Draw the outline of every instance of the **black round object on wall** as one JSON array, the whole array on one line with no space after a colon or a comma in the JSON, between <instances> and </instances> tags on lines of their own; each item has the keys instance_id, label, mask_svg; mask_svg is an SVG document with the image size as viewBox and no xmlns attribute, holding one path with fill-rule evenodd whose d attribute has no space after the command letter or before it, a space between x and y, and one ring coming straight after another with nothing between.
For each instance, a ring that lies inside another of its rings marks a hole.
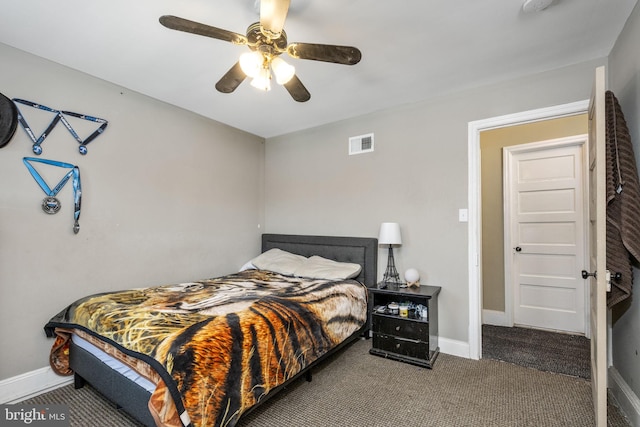
<instances>
[{"instance_id":1,"label":"black round object on wall","mask_svg":"<svg viewBox=\"0 0 640 427\"><path fill-rule=\"evenodd\" d=\"M18 112L16 107L12 100L0 93L0 148L1 148L8 144L16 130L18 122Z\"/></svg>"}]
</instances>

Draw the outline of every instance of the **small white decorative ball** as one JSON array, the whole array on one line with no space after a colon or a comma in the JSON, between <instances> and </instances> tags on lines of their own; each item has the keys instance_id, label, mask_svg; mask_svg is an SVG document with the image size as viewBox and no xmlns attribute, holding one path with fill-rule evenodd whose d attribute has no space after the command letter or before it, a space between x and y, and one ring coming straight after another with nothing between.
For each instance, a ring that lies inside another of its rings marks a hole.
<instances>
[{"instance_id":1,"label":"small white decorative ball","mask_svg":"<svg viewBox=\"0 0 640 427\"><path fill-rule=\"evenodd\" d=\"M410 268L405 271L405 280L409 283L413 283L418 282L420 277L418 272L415 268Z\"/></svg>"}]
</instances>

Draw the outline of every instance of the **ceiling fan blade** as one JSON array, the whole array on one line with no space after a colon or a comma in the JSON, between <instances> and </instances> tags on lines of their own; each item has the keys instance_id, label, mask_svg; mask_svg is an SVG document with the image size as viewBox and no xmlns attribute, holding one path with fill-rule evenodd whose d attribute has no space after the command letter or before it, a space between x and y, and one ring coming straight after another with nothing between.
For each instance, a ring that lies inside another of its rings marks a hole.
<instances>
[{"instance_id":1,"label":"ceiling fan blade","mask_svg":"<svg viewBox=\"0 0 640 427\"><path fill-rule=\"evenodd\" d=\"M230 42L235 44L242 45L248 44L246 36L233 32L214 27L182 18L170 15L164 15L159 18L160 23L164 26L170 29L191 33Z\"/></svg>"},{"instance_id":2,"label":"ceiling fan blade","mask_svg":"<svg viewBox=\"0 0 640 427\"><path fill-rule=\"evenodd\" d=\"M267 32L267 34L273 38L277 38L283 30L284 24L288 11L290 3L290 0L261 0L260 9L260 24L263 30Z\"/></svg>"},{"instance_id":3,"label":"ceiling fan blade","mask_svg":"<svg viewBox=\"0 0 640 427\"><path fill-rule=\"evenodd\" d=\"M294 75L291 80L283 85L295 101L301 102L305 102L309 100L311 96L309 92L296 75Z\"/></svg>"},{"instance_id":4,"label":"ceiling fan blade","mask_svg":"<svg viewBox=\"0 0 640 427\"><path fill-rule=\"evenodd\" d=\"M238 61L234 66L232 66L226 74L217 82L215 86L218 91L224 93L231 93L243 82L246 77L245 73L242 70Z\"/></svg>"},{"instance_id":5,"label":"ceiling fan blade","mask_svg":"<svg viewBox=\"0 0 640 427\"><path fill-rule=\"evenodd\" d=\"M287 46L287 53L292 57L298 59L304 59L328 62L349 65L356 65L361 59L361 53L359 49L349 46L327 45L322 44L302 43L292 43Z\"/></svg>"}]
</instances>

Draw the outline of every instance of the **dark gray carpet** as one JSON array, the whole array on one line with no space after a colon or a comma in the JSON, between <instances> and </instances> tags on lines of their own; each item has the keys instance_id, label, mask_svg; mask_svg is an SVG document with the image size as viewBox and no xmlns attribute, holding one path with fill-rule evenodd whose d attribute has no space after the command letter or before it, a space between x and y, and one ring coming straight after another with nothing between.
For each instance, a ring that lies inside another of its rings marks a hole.
<instances>
[{"instance_id":1,"label":"dark gray carpet","mask_svg":"<svg viewBox=\"0 0 640 427\"><path fill-rule=\"evenodd\" d=\"M450 426L539 427L549 426L580 427L594 425L590 382L580 378L549 373L488 359L477 361L441 354L436 361L433 370L422 368L368 354L370 340L359 340L328 360L314 371L312 383L301 379L251 413L239 423L237 427L361 427L446 427ZM28 403L65 403L70 405L72 427L133 427L138 425L114 409L89 387L78 391L69 386L29 399ZM608 426L613 427L629 426L617 408L610 405Z\"/></svg>"},{"instance_id":2,"label":"dark gray carpet","mask_svg":"<svg viewBox=\"0 0 640 427\"><path fill-rule=\"evenodd\" d=\"M590 379L590 341L583 336L565 334L526 328L483 325L482 330L482 350L483 358L495 359L545 371L580 377L581 378Z\"/></svg>"}]
</instances>

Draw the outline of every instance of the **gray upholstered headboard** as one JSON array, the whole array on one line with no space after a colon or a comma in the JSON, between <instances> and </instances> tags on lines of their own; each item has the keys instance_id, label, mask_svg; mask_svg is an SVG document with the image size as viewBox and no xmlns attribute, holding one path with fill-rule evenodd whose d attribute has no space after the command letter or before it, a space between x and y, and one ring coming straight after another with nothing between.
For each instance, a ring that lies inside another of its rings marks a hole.
<instances>
[{"instance_id":1,"label":"gray upholstered headboard","mask_svg":"<svg viewBox=\"0 0 640 427\"><path fill-rule=\"evenodd\" d=\"M357 279L369 287L375 287L377 282L377 258L378 242L376 238L317 236L274 234L262 234L262 253L273 248L277 248L307 257L315 255L341 262L359 263L363 268Z\"/></svg>"}]
</instances>

